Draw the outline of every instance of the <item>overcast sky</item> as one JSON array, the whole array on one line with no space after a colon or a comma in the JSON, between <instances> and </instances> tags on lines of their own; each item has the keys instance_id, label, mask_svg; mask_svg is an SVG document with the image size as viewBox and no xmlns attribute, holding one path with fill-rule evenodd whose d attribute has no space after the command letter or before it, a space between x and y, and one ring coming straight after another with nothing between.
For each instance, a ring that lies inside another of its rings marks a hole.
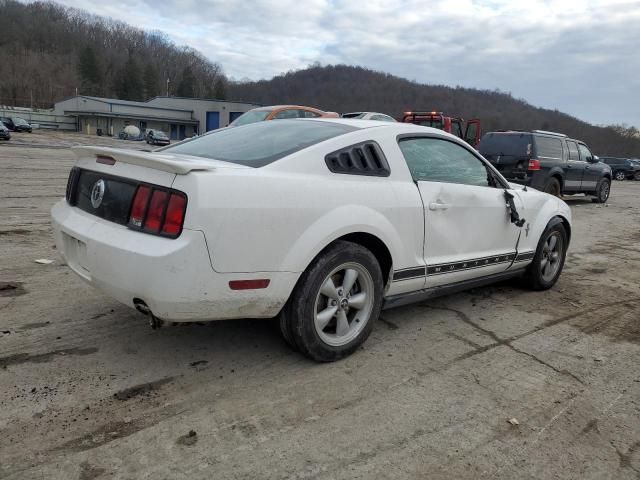
<instances>
[{"instance_id":1,"label":"overcast sky","mask_svg":"<svg viewBox=\"0 0 640 480\"><path fill-rule=\"evenodd\" d=\"M591 1L553 0L545 1L469 0L149 0L96 2L92 0L59 0L63 4L114 18L148 30L161 30L177 43L189 45L223 66L226 74L235 79L261 79L317 62L324 64L342 63L373 68L421 82L507 91L537 106L555 108L593 123L625 123L640 126L640 1L596 0Z\"/></svg>"}]
</instances>

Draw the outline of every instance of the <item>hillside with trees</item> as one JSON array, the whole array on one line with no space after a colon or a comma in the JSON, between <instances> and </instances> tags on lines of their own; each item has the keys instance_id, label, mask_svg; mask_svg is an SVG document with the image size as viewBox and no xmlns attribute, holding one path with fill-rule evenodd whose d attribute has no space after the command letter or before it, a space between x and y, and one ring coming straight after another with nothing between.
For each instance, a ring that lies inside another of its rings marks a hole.
<instances>
[{"instance_id":1,"label":"hillside with trees","mask_svg":"<svg viewBox=\"0 0 640 480\"><path fill-rule=\"evenodd\" d=\"M483 131L502 129L539 129L561 132L586 142L599 154L640 157L640 139L637 128L622 126L595 126L558 111L535 107L504 92L422 84L388 74L359 67L340 65L322 67L317 65L304 70L290 72L264 81L235 83L229 85L229 93L231 97L262 104L292 103L314 106L326 110L342 112L359 111L378 111L398 117L405 111L412 110L441 111L467 119L472 118L481 118Z\"/></svg>"},{"instance_id":2,"label":"hillside with trees","mask_svg":"<svg viewBox=\"0 0 640 480\"><path fill-rule=\"evenodd\" d=\"M178 47L161 32L149 32L106 18L91 15L83 11L48 2L21 3L14 0L0 0L0 104L48 109L56 101L74 95L77 90L80 94L111 97L130 100L143 100L166 93L168 78L170 94L180 96L225 98L226 79L219 64L210 61L194 49L187 47Z\"/></svg>"},{"instance_id":3,"label":"hillside with trees","mask_svg":"<svg viewBox=\"0 0 640 480\"><path fill-rule=\"evenodd\" d=\"M325 66L316 65L261 81L228 82L219 64L211 61L192 48L176 45L161 32L148 32L111 19L91 15L83 11L48 2L21 3L15 0L0 0L0 104L25 107L50 108L53 103L76 93L132 100L143 100L167 93L167 78L170 95L189 97L226 98L263 104L297 103L339 112L360 111L380 111L397 117L405 110L437 110L468 118L480 117L484 131L500 129L539 129L557 131L585 141L599 154L640 157L640 136L637 128L618 125L603 127L595 126L558 111L535 107L504 92L417 83L385 73L345 65Z\"/></svg>"}]
</instances>

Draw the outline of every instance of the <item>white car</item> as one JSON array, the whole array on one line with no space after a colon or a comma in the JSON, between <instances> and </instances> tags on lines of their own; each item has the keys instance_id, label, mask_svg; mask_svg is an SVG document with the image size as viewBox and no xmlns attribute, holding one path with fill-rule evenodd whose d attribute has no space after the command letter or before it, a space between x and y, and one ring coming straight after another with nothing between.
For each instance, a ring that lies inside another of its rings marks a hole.
<instances>
[{"instance_id":1,"label":"white car","mask_svg":"<svg viewBox=\"0 0 640 480\"><path fill-rule=\"evenodd\" d=\"M343 118L357 119L364 120L375 120L380 121L397 122L394 118L388 115L382 113L372 112L352 112L350 113L345 113L340 116Z\"/></svg>"},{"instance_id":2,"label":"white car","mask_svg":"<svg viewBox=\"0 0 640 480\"><path fill-rule=\"evenodd\" d=\"M96 147L74 147L78 160L69 177L66 196L51 209L56 244L70 268L91 285L151 317L153 324L239 318L277 318L287 343L318 361L331 361L352 353L368 337L382 309L523 275L535 290L553 287L562 270L570 237L571 210L560 198L508 183L494 167L463 141L440 130L410 124L336 119L302 119L258 123L213 132L154 152L146 152Z\"/></svg>"}]
</instances>

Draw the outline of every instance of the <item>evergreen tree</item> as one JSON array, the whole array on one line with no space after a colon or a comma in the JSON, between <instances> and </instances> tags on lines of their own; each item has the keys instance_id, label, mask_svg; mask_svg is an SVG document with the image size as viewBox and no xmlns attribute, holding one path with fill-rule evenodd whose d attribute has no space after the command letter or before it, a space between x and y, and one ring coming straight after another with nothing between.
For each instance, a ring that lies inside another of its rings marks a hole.
<instances>
[{"instance_id":1,"label":"evergreen tree","mask_svg":"<svg viewBox=\"0 0 640 480\"><path fill-rule=\"evenodd\" d=\"M176 92L177 96L182 97L187 97L191 98L195 97L195 87L196 79L191 68L191 67L186 66L183 71L182 78L179 84Z\"/></svg>"},{"instance_id":2,"label":"evergreen tree","mask_svg":"<svg viewBox=\"0 0 640 480\"><path fill-rule=\"evenodd\" d=\"M116 79L115 91L119 99L128 100L134 100L139 101L143 100L144 92L144 84L139 66L133 57L130 55Z\"/></svg>"},{"instance_id":3,"label":"evergreen tree","mask_svg":"<svg viewBox=\"0 0 640 480\"><path fill-rule=\"evenodd\" d=\"M156 69L153 64L147 63L143 74L144 90L145 98L149 99L156 96L160 94L159 78L158 73Z\"/></svg>"},{"instance_id":4,"label":"evergreen tree","mask_svg":"<svg viewBox=\"0 0 640 480\"><path fill-rule=\"evenodd\" d=\"M101 83L103 79L102 69L95 52L92 47L88 46L80 51L78 66L78 69L81 82L81 93L91 95L98 95L102 92Z\"/></svg>"}]
</instances>

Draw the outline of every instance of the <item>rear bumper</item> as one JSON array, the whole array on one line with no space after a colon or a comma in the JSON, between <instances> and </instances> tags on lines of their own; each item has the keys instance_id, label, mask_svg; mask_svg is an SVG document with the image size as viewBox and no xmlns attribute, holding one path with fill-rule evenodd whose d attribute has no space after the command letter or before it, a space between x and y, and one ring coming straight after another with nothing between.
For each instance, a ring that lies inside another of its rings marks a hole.
<instances>
[{"instance_id":1,"label":"rear bumper","mask_svg":"<svg viewBox=\"0 0 640 480\"><path fill-rule=\"evenodd\" d=\"M52 222L56 246L70 268L86 282L126 305L134 307L133 298L142 299L157 318L177 322L200 321L241 318L271 318L279 313L299 275L287 272L217 273L212 268L204 236L201 231L185 229L177 239L169 239L141 233L101 219L69 205L63 199L52 207ZM230 290L229 280L267 278L271 281L267 288L258 290Z\"/></svg>"}]
</instances>

